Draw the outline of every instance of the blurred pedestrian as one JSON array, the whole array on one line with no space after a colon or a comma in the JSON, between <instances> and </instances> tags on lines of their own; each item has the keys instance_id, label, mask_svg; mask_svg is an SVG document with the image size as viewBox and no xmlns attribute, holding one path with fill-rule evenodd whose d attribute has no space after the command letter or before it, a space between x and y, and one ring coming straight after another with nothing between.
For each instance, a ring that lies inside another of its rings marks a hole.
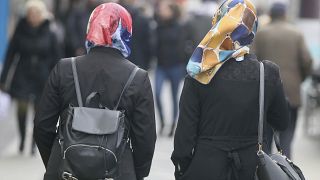
<instances>
[{"instance_id":1,"label":"blurred pedestrian","mask_svg":"<svg viewBox=\"0 0 320 180\"><path fill-rule=\"evenodd\" d=\"M151 43L151 32L150 21L141 11L137 5L137 4L136 0L120 0L120 4L122 5L128 10L132 17L133 23L133 32L134 36L132 37L131 46L131 50L132 50L131 54L128 58L129 60L141 68L145 70L148 70L150 65L152 48Z\"/></svg>"},{"instance_id":2,"label":"blurred pedestrian","mask_svg":"<svg viewBox=\"0 0 320 180\"><path fill-rule=\"evenodd\" d=\"M68 55L77 56L83 55L87 52L86 51L84 44L87 27L87 23L89 19L90 15L94 8L100 4L102 0L85 0L85 6L81 6L82 1L76 0L73 1L74 4L70 7L74 8L71 11L68 15L69 16L67 20L66 29L66 38L67 48L69 52L65 53Z\"/></svg>"},{"instance_id":3,"label":"blurred pedestrian","mask_svg":"<svg viewBox=\"0 0 320 180\"><path fill-rule=\"evenodd\" d=\"M258 24L255 7L250 1L226 0L216 13L212 22L213 26L196 49L190 59L187 69L189 74L185 79L184 86L180 101L180 108L178 124L174 140L174 150L171 158L176 168L175 175L177 180L193 180L197 179L206 180L254 180L258 159L257 154L259 111L259 104L260 64L255 55L249 53L249 46L252 42L256 32ZM265 68L265 102L266 122L278 130L283 130L287 127L289 115L279 72L279 67L270 61L263 61Z\"/></svg>"},{"instance_id":4,"label":"blurred pedestrian","mask_svg":"<svg viewBox=\"0 0 320 180\"><path fill-rule=\"evenodd\" d=\"M155 78L155 90L157 106L160 118L160 134L162 134L165 126L165 121L163 113L161 96L162 88L163 84L165 80L169 80L171 87L172 96L171 100L173 105L173 114L171 122L172 122L170 131L169 136L173 136L176 124L177 117L178 113L178 91L179 85L185 75L185 66L187 58L186 51L186 43L187 39L184 34L186 31L183 25L179 20L180 16L180 11L178 6L175 2L168 0L164 0L159 3L156 16L157 24L156 34L157 38L156 49L157 64Z\"/></svg>"},{"instance_id":5,"label":"blurred pedestrian","mask_svg":"<svg viewBox=\"0 0 320 180\"><path fill-rule=\"evenodd\" d=\"M298 114L298 110L301 104L300 95L300 88L301 84L310 73L312 66L312 58L306 46L303 34L294 26L289 23L286 18L287 6L282 3L274 3L270 11L271 21L272 22L265 26L257 33L257 37L254 44L254 50L259 60L270 60L280 66L281 72L281 76L283 79L284 89L290 105L290 123L288 129L282 133L280 133L280 141L282 145L284 154L290 158L292 154L291 151L291 146L294 135ZM273 139L269 138L269 151L271 148L270 144ZM272 137L272 133L269 133L269 137Z\"/></svg>"},{"instance_id":6,"label":"blurred pedestrian","mask_svg":"<svg viewBox=\"0 0 320 180\"><path fill-rule=\"evenodd\" d=\"M45 82L51 70L59 57L59 49L56 36L50 29L50 24L49 13L44 3L39 0L31 0L26 3L26 16L19 21L16 28L7 50L4 66L1 76L1 81L0 81L2 88L6 84L9 89L6 89L13 98L17 100L17 106L18 124L20 136L20 140L19 151L22 153L24 149L24 145L26 133L26 119L28 104L31 101L35 106L39 100L39 96L41 95ZM31 152L33 155L35 151L35 144L33 140Z\"/></svg>"},{"instance_id":7,"label":"blurred pedestrian","mask_svg":"<svg viewBox=\"0 0 320 180\"><path fill-rule=\"evenodd\" d=\"M201 0L197 6L195 7L191 7L190 10L191 17L190 20L189 20L194 32L194 37L197 44L199 44L202 39L206 34L209 28L210 29L211 28L211 24L213 13L213 9L217 9L218 7L216 6L218 6L215 0Z\"/></svg>"},{"instance_id":8,"label":"blurred pedestrian","mask_svg":"<svg viewBox=\"0 0 320 180\"><path fill-rule=\"evenodd\" d=\"M132 34L132 22L130 14L120 5L113 3L106 3L99 6L94 10L88 23L88 29L86 39L87 54L86 55L75 58L82 98L84 100L91 94L96 91L99 95L98 102L93 107L101 106L110 109L114 109L120 96L119 107L115 110L125 112L126 135L129 131L129 140L125 138L120 142L125 141L124 152L116 165L119 166L120 176L112 179L119 180L141 180L149 174L155 146L156 135L155 124L153 95L147 71L139 69L126 91L122 91L132 72L136 69L135 65L126 59L130 54L130 42ZM61 129L65 124L66 112L69 106L79 106L75 89L71 62L70 58L59 61L53 70L48 80L37 111L34 122L34 132L36 141L43 161L46 168L44 180L56 180L61 178L60 166L62 161L61 146L61 134L57 134L57 125L59 118L62 120L59 125ZM83 153L86 157L91 155ZM86 158L92 160L92 157ZM79 167L84 164L78 164Z\"/></svg>"}]
</instances>

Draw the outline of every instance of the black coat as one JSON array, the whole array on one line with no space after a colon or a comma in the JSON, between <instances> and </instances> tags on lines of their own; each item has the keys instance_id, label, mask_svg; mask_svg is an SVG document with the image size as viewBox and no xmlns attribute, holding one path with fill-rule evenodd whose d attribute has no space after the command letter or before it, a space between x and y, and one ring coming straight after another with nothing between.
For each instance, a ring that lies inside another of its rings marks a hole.
<instances>
[{"instance_id":1,"label":"black coat","mask_svg":"<svg viewBox=\"0 0 320 180\"><path fill-rule=\"evenodd\" d=\"M192 53L195 46L194 38L192 32L192 30L188 23L184 23L180 22L176 19L164 21L158 20L158 26L156 30L156 47L155 52L157 59L158 65L162 67L170 67L180 65L187 64L189 58Z\"/></svg>"},{"instance_id":2,"label":"black coat","mask_svg":"<svg viewBox=\"0 0 320 180\"><path fill-rule=\"evenodd\" d=\"M174 151L172 155L172 160L176 167L176 179L191 180L197 179L206 180L253 180L257 162L257 143L259 108L259 63L254 55L245 55L246 60L239 62L232 59L225 63L208 85L203 85L192 78L188 76L185 80L184 86L180 101L180 114L174 141ZM266 82L265 87L265 119L272 127L278 130L284 130L287 126L289 119L287 103L284 94L278 66L268 61L264 61Z\"/></svg>"},{"instance_id":3,"label":"black coat","mask_svg":"<svg viewBox=\"0 0 320 180\"><path fill-rule=\"evenodd\" d=\"M147 71L139 70L130 86L125 93L121 101L119 108L125 110L131 126L131 132L130 136L132 145L132 152L128 147L123 159L120 163L120 170L123 176L118 180L133 180L148 176L154 151L156 138L153 95ZM58 169L61 157L56 130L58 119L63 110L67 108L69 104L77 105L77 101L75 91L71 63L69 59L64 59L59 62L53 70L49 78L35 116L34 125L34 136L47 170L45 176L45 180L59 180ZM111 48L96 47L92 49L89 54L79 57L76 61L83 101L92 92L99 92L101 95L101 100L102 104L110 109L114 107L129 76L135 65L123 58L119 51Z\"/></svg>"},{"instance_id":4,"label":"black coat","mask_svg":"<svg viewBox=\"0 0 320 180\"><path fill-rule=\"evenodd\" d=\"M150 64L152 52L151 33L150 20L146 17L143 14L139 9L129 5L124 5L124 7L128 10L132 17L133 35L131 41L131 54L128 58L129 60L141 68L148 71Z\"/></svg>"},{"instance_id":5,"label":"black coat","mask_svg":"<svg viewBox=\"0 0 320 180\"><path fill-rule=\"evenodd\" d=\"M195 14L193 15L192 15L188 22L192 31L194 38L195 44L198 45L203 39L212 27L211 23L212 21L212 16L196 14Z\"/></svg>"},{"instance_id":6,"label":"black coat","mask_svg":"<svg viewBox=\"0 0 320 180\"><path fill-rule=\"evenodd\" d=\"M82 9L80 8L74 8L70 13L67 19L66 20L66 45L67 47L70 52L67 52L68 56L69 54L76 55L78 49L82 49L84 52L86 48L85 46L86 36L86 32L88 23L91 13L94 10L89 8Z\"/></svg>"},{"instance_id":7,"label":"black coat","mask_svg":"<svg viewBox=\"0 0 320 180\"><path fill-rule=\"evenodd\" d=\"M1 79L0 83L4 85L6 83L11 83L8 90L11 95L15 98L29 100L27 99L33 98L37 99L41 95L45 82L49 75L51 70L56 63L59 56L59 48L55 34L50 29L50 22L47 20L42 23L39 27L35 28L31 27L25 18L20 20L17 26L9 45L6 56L3 70L1 75ZM13 72L13 78L7 76ZM11 78L12 82L8 82Z\"/></svg>"}]
</instances>

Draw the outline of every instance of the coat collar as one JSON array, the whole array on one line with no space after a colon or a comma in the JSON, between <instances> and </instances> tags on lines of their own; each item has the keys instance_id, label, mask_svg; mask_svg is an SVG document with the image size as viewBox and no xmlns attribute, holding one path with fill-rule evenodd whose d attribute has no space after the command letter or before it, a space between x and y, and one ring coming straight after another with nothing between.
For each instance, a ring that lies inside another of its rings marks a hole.
<instances>
[{"instance_id":1,"label":"coat collar","mask_svg":"<svg viewBox=\"0 0 320 180\"><path fill-rule=\"evenodd\" d=\"M95 47L90 50L88 54L100 54L111 55L119 58L124 59L124 57L119 50L113 48L107 47L101 47L97 46L99 47Z\"/></svg>"}]
</instances>

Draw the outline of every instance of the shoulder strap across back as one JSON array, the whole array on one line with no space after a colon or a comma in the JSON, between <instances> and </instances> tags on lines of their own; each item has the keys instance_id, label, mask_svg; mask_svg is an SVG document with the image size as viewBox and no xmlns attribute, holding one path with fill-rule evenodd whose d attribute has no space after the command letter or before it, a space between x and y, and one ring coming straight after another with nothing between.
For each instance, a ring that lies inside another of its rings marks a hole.
<instances>
[{"instance_id":1,"label":"shoulder strap across back","mask_svg":"<svg viewBox=\"0 0 320 180\"><path fill-rule=\"evenodd\" d=\"M74 57L72 57L71 60L72 65L72 69L75 86L77 98L78 103L79 107L83 107L83 103L82 99L81 92L78 75L76 66L76 62ZM131 84L135 76L139 69L138 67L135 67L133 71L131 72L130 76L127 81L124 87L121 92L120 96L114 109L115 110L117 109L121 101L122 97L127 89Z\"/></svg>"},{"instance_id":2,"label":"shoulder strap across back","mask_svg":"<svg viewBox=\"0 0 320 180\"><path fill-rule=\"evenodd\" d=\"M83 103L81 95L81 91L79 83L78 75L76 65L75 58L73 57L71 58L72 68L73 75L75 86L77 98L78 103L79 107L83 107Z\"/></svg>"},{"instance_id":3,"label":"shoulder strap across back","mask_svg":"<svg viewBox=\"0 0 320 180\"><path fill-rule=\"evenodd\" d=\"M135 76L139 69L138 67L135 67L133 71L131 73L129 78L124 87L122 91L115 107L114 108L115 111L118 107L121 101L122 97L124 93L131 84Z\"/></svg>"}]
</instances>

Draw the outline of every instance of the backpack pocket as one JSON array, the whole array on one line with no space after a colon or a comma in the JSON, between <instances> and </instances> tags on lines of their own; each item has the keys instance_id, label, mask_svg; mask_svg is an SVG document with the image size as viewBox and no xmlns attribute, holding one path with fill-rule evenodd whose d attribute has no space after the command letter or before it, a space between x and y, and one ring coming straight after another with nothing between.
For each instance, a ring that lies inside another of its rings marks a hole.
<instances>
[{"instance_id":1,"label":"backpack pocket","mask_svg":"<svg viewBox=\"0 0 320 180\"><path fill-rule=\"evenodd\" d=\"M69 168L73 170L72 174L74 174L78 177L89 180L94 179L104 179L113 175L116 168L118 160L116 154L112 151L104 147L100 146L84 144L75 144L67 147L63 153L63 159Z\"/></svg>"},{"instance_id":2,"label":"backpack pocket","mask_svg":"<svg viewBox=\"0 0 320 180\"><path fill-rule=\"evenodd\" d=\"M74 107L65 122L63 132L61 132L60 145L62 149L62 177L65 179L75 178L89 180L93 180L117 177L119 175L118 162L121 157L123 150L127 142L124 139L125 127L124 118L125 120L124 111L116 111L105 109L99 109L80 107Z\"/></svg>"}]
</instances>

